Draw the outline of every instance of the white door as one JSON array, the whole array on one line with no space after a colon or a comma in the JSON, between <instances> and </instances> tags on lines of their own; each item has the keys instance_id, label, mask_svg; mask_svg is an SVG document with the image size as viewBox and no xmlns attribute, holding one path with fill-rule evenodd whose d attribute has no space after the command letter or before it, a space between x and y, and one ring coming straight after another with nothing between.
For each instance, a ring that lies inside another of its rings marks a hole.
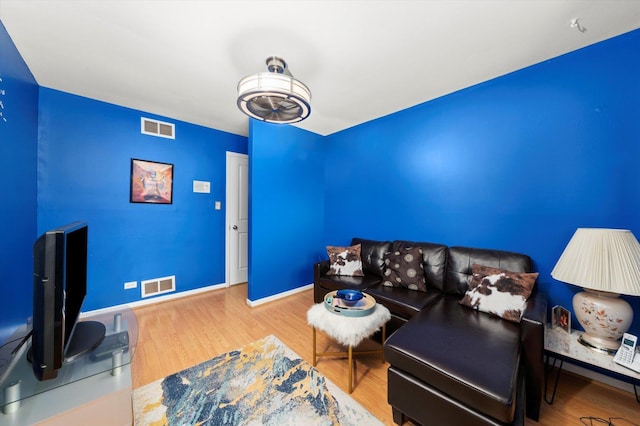
<instances>
[{"instance_id":1,"label":"white door","mask_svg":"<svg viewBox=\"0 0 640 426\"><path fill-rule=\"evenodd\" d=\"M227 152L226 163L226 238L227 245L226 254L226 285L232 285L247 282L248 278L248 155L242 154Z\"/></svg>"}]
</instances>

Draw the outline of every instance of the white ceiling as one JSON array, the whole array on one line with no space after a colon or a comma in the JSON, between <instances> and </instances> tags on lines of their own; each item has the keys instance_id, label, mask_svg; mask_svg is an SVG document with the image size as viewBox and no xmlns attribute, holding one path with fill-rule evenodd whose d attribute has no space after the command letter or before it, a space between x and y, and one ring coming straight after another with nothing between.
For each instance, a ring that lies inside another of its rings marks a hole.
<instances>
[{"instance_id":1,"label":"white ceiling","mask_svg":"<svg viewBox=\"0 0 640 426\"><path fill-rule=\"evenodd\" d=\"M420 0L404 1L314 0L276 1L261 0L209 1L161 0L0 0L0 17L39 85L241 135L248 135L248 119L236 108L237 82L246 75L266 71L265 59L273 54L285 58L293 75L312 90L312 116L295 126L326 135L441 96L640 27L640 0ZM579 28L570 25L577 17Z\"/></svg>"}]
</instances>

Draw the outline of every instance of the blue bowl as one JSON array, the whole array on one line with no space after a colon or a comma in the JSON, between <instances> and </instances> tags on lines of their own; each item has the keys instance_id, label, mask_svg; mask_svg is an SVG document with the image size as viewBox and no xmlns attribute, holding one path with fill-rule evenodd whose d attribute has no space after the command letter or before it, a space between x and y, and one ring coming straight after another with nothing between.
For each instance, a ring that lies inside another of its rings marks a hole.
<instances>
[{"instance_id":1,"label":"blue bowl","mask_svg":"<svg viewBox=\"0 0 640 426\"><path fill-rule=\"evenodd\" d=\"M335 297L342 299L343 303L348 306L352 306L356 304L360 300L363 298L362 292L358 290L348 290L342 289L344 290L338 290Z\"/></svg>"}]
</instances>

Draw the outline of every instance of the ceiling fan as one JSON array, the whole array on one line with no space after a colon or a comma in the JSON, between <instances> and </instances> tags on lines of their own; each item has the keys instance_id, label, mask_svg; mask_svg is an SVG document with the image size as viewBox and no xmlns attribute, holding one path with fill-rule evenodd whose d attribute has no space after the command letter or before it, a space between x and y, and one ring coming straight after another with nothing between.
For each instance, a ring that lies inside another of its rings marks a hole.
<instances>
[{"instance_id":1,"label":"ceiling fan","mask_svg":"<svg viewBox=\"0 0 640 426\"><path fill-rule=\"evenodd\" d=\"M266 61L268 72L254 74L243 78L238 84L238 95L237 104L241 111L249 116L266 122L284 124L302 121L310 115L310 109L311 92L307 86L292 76L287 67L286 62L281 58L272 55Z\"/></svg>"}]
</instances>

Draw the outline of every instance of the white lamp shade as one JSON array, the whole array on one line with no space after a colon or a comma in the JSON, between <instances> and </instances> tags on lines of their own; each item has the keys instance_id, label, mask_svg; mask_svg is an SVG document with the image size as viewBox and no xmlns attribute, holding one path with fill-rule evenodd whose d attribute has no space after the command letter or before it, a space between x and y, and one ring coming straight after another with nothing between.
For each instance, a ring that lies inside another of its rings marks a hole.
<instances>
[{"instance_id":1,"label":"white lamp shade","mask_svg":"<svg viewBox=\"0 0 640 426\"><path fill-rule=\"evenodd\" d=\"M640 295L640 245L631 231L618 229L588 228L579 228L572 237L551 273L552 277L556 280L594 290L635 296Z\"/></svg>"}]
</instances>

